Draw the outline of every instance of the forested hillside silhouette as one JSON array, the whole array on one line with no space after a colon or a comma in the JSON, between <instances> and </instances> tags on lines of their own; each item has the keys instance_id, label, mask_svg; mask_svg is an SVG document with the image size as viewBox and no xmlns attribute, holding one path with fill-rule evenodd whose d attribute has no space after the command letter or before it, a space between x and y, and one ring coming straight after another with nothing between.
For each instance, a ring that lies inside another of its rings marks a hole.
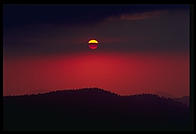
<instances>
[{"instance_id":1,"label":"forested hillside silhouette","mask_svg":"<svg viewBox=\"0 0 196 134\"><path fill-rule=\"evenodd\" d=\"M83 131L81 130L88 131L94 130L93 131L109 130L113 131L120 130L137 130L141 131L146 130L191 130L191 121L189 107L183 104L172 99L161 97L156 95L148 94L143 94L127 96L121 96L114 93L109 92L102 89L94 88L84 88L86 89L72 90L66 90L34 95L13 96L9 96L3 97L4 117L4 130L41 130L52 131L50 130L59 131Z\"/></svg>"}]
</instances>

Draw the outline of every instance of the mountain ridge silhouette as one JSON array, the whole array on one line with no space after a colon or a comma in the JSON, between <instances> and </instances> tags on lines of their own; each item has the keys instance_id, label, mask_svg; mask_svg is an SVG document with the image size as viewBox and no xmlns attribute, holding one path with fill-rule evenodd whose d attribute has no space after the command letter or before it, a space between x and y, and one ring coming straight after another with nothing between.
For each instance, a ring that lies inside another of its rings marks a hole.
<instances>
[{"instance_id":1,"label":"mountain ridge silhouette","mask_svg":"<svg viewBox=\"0 0 196 134\"><path fill-rule=\"evenodd\" d=\"M157 95L147 94L143 94L127 96L121 96L117 94L97 88L83 88L83 89L55 91L47 93L34 95L12 96L3 97L4 109L4 124L5 129L10 130L62 130L66 131L73 130L97 130L95 131L104 130L154 130L158 129L163 130L187 130L191 129L190 114L189 107L183 104L172 99L168 98L161 97Z\"/></svg>"}]
</instances>

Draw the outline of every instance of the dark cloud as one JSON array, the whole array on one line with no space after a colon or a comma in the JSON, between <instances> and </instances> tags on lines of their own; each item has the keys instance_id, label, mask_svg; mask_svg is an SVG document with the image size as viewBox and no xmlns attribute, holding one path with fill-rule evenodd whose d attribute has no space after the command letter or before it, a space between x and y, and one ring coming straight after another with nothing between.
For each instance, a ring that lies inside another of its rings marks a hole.
<instances>
[{"instance_id":1,"label":"dark cloud","mask_svg":"<svg viewBox=\"0 0 196 134\"><path fill-rule=\"evenodd\" d=\"M126 20L124 21L128 20L129 21L142 20L154 17L159 16L164 13L168 11L166 10L157 10L153 11L150 11L138 13L130 13L120 14L119 16L115 16L109 17L106 19L109 21L121 20L123 21Z\"/></svg>"},{"instance_id":2,"label":"dark cloud","mask_svg":"<svg viewBox=\"0 0 196 134\"><path fill-rule=\"evenodd\" d=\"M86 25L98 23L108 17L113 16L117 16L123 14L134 14L152 11L157 10L167 10L165 9L173 10L180 9L178 10L184 9L188 9L189 5L4 5L3 11L4 27L6 28L23 27L24 25L33 24L52 24L83 25L87 24Z\"/></svg>"},{"instance_id":3,"label":"dark cloud","mask_svg":"<svg viewBox=\"0 0 196 134\"><path fill-rule=\"evenodd\" d=\"M26 55L34 55L57 54L89 51L87 42L91 38L97 38L100 42L101 48L96 51L109 51L132 52L161 52L159 51L172 52L176 51L187 52L189 44L189 18L188 5L111 5L113 6L105 5L66 5L68 6L60 5L6 5L4 8L4 45L4 54L11 56Z\"/></svg>"}]
</instances>

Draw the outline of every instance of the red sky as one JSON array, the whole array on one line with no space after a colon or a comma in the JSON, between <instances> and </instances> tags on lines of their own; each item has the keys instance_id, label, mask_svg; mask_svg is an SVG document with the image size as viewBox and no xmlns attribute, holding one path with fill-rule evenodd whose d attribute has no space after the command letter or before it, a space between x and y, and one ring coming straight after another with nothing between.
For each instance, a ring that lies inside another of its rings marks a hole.
<instances>
[{"instance_id":1,"label":"red sky","mask_svg":"<svg viewBox=\"0 0 196 134\"><path fill-rule=\"evenodd\" d=\"M3 95L13 95L39 93L57 90L92 87L102 88L123 95L146 93L153 93L166 96L177 97L189 95L189 65L190 23L190 5L148 5L135 5L39 5L4 5L3 20ZM92 50L88 48L88 40L93 39L98 40L99 44L97 50Z\"/></svg>"},{"instance_id":2,"label":"red sky","mask_svg":"<svg viewBox=\"0 0 196 134\"><path fill-rule=\"evenodd\" d=\"M188 54L180 53L119 53L115 52L105 53L92 50L84 53L74 53L69 55L49 56L44 56L38 57L34 56L11 58L4 57L3 82L4 96L9 95L30 94L35 93L46 92L56 90L91 87L97 87L117 93L121 95L125 95L143 93L154 93L168 96L177 97L189 95L189 59Z\"/></svg>"}]
</instances>

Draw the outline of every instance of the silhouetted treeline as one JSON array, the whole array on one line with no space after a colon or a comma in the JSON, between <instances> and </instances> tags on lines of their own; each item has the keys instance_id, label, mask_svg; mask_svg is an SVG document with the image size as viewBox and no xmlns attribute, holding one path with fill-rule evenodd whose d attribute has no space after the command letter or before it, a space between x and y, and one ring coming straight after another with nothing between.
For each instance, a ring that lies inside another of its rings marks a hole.
<instances>
[{"instance_id":1,"label":"silhouetted treeline","mask_svg":"<svg viewBox=\"0 0 196 134\"><path fill-rule=\"evenodd\" d=\"M61 131L70 131L95 130L93 131L109 130L113 131L120 130L140 130L138 131L147 130L191 130L191 121L189 107L172 99L163 98L156 95L146 94L127 96L120 96L116 94L96 88L85 88L87 89L75 90L68 90L52 92L43 94L31 95L4 97L4 110L4 130L44 130L48 131L52 130Z\"/></svg>"}]
</instances>

